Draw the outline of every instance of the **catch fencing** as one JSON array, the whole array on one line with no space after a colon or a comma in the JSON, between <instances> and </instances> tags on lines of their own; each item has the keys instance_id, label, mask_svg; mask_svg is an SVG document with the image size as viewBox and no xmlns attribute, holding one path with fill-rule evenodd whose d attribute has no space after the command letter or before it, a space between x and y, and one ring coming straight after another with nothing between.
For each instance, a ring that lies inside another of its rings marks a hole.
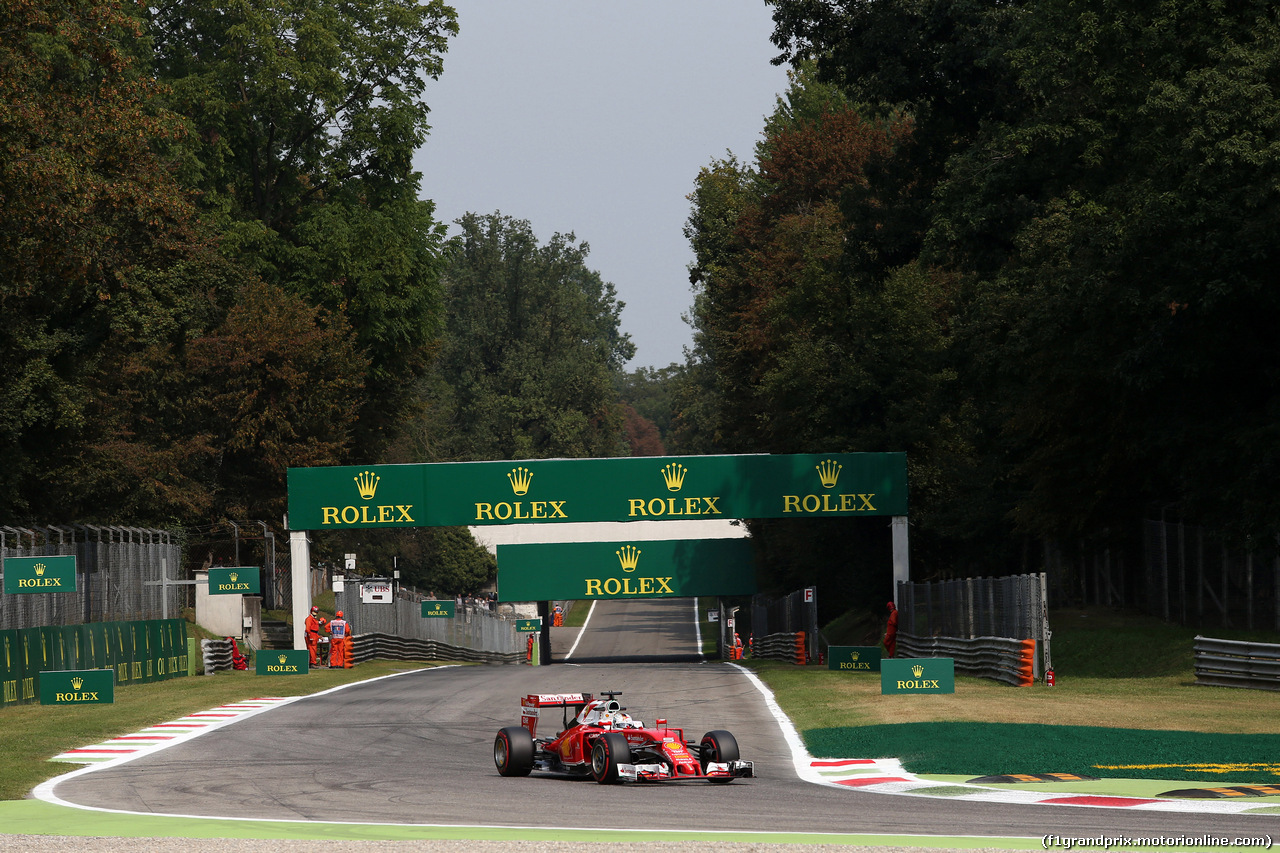
<instances>
[{"instance_id":1,"label":"catch fencing","mask_svg":"<svg viewBox=\"0 0 1280 853\"><path fill-rule=\"evenodd\" d=\"M922 583L899 582L898 589L899 632L921 637L937 636L969 638L982 636L1040 640L1047 625L1046 578L1044 572L993 578L970 578Z\"/></svg>"},{"instance_id":2,"label":"catch fencing","mask_svg":"<svg viewBox=\"0 0 1280 853\"><path fill-rule=\"evenodd\" d=\"M524 655L526 639L517 633L515 621L483 607L464 604L458 604L454 618L422 618L421 601L411 597L397 597L388 603L364 603L361 599L359 584L347 584L343 591L335 594L336 609L343 611L345 619L350 623L353 636L374 633L410 639L431 640L452 646L482 652Z\"/></svg>"},{"instance_id":3,"label":"catch fencing","mask_svg":"<svg viewBox=\"0 0 1280 853\"><path fill-rule=\"evenodd\" d=\"M1280 691L1280 645L1226 640L1196 636L1194 644L1196 685L1202 685Z\"/></svg>"},{"instance_id":4,"label":"catch fencing","mask_svg":"<svg viewBox=\"0 0 1280 853\"><path fill-rule=\"evenodd\" d=\"M77 588L76 592L0 595L0 630L106 622L162 619L178 616L187 599L186 587L163 583L166 575L173 581L181 570L182 549L173 531L118 526L72 525L28 528L0 527L0 557L76 556Z\"/></svg>"},{"instance_id":5,"label":"catch fencing","mask_svg":"<svg viewBox=\"0 0 1280 853\"><path fill-rule=\"evenodd\" d=\"M818 637L816 588L809 588L795 591L778 599L769 599L762 595L753 596L749 611L750 615L749 631L757 642L772 634L802 634L807 638L806 655L816 659L818 652Z\"/></svg>"}]
</instances>

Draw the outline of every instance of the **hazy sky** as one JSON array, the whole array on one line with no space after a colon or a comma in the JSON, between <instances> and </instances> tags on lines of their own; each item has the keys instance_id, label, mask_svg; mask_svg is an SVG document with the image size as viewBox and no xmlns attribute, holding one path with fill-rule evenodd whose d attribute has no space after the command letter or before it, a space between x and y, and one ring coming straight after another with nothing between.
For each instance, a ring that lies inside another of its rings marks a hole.
<instances>
[{"instance_id":1,"label":"hazy sky","mask_svg":"<svg viewBox=\"0 0 1280 853\"><path fill-rule=\"evenodd\" d=\"M436 201L438 218L451 223L467 211L504 214L529 221L541 244L556 232L571 233L591 246L587 264L615 286L623 303L622 326L638 349L630 368L681 362L692 333L681 317L692 304L687 268L693 256L681 231L689 213L688 196L699 169L730 151L750 161L766 117L786 86L785 68L772 65L770 9L760 0L538 0L451 0L458 13L460 34L450 42L441 79L427 84L432 134L414 162L423 175L422 195Z\"/></svg>"}]
</instances>

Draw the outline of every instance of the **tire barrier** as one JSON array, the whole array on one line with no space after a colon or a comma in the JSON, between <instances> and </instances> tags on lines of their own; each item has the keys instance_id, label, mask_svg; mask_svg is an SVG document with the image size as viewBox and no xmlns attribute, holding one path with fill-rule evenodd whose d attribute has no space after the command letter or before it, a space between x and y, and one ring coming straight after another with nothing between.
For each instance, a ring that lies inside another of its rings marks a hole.
<instances>
[{"instance_id":1,"label":"tire barrier","mask_svg":"<svg viewBox=\"0 0 1280 853\"><path fill-rule=\"evenodd\" d=\"M1276 691L1280 689L1280 645L1217 639L1198 636L1194 639L1195 669L1195 684L1205 686L1217 686Z\"/></svg>"},{"instance_id":2,"label":"tire barrier","mask_svg":"<svg viewBox=\"0 0 1280 853\"><path fill-rule=\"evenodd\" d=\"M897 636L898 658L923 658L938 657L953 658L956 673L996 680L1015 686L1028 686L1034 683L1036 676L1036 641L994 637L981 637L969 639L948 637L920 637L900 632Z\"/></svg>"},{"instance_id":3,"label":"tire barrier","mask_svg":"<svg viewBox=\"0 0 1280 853\"><path fill-rule=\"evenodd\" d=\"M752 642L752 659L769 659L793 663L804 666L807 660L805 632L769 634Z\"/></svg>"},{"instance_id":4,"label":"tire barrier","mask_svg":"<svg viewBox=\"0 0 1280 853\"><path fill-rule=\"evenodd\" d=\"M232 646L230 639L218 640L202 639L201 644L204 672L208 676L218 671L231 670L233 667Z\"/></svg>"},{"instance_id":5,"label":"tire barrier","mask_svg":"<svg viewBox=\"0 0 1280 853\"><path fill-rule=\"evenodd\" d=\"M188 666L187 623L182 619L168 619L53 626L0 631L0 685L3 689L0 707L39 703L39 673L46 671L113 669L115 685L164 680L187 675Z\"/></svg>"}]
</instances>

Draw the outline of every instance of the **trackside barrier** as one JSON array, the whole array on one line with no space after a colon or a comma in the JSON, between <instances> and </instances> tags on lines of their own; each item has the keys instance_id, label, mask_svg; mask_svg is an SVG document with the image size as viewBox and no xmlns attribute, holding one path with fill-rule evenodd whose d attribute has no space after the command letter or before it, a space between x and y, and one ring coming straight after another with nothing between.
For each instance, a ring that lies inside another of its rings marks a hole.
<instances>
[{"instance_id":1,"label":"trackside barrier","mask_svg":"<svg viewBox=\"0 0 1280 853\"><path fill-rule=\"evenodd\" d=\"M233 669L232 648L231 640L219 640L203 639L201 643L204 671L206 675L210 675L217 671Z\"/></svg>"},{"instance_id":2,"label":"trackside barrier","mask_svg":"<svg viewBox=\"0 0 1280 853\"><path fill-rule=\"evenodd\" d=\"M188 667L187 624L183 619L105 622L0 631L0 707L39 703L39 674L45 671L112 669L116 685L163 680L186 675Z\"/></svg>"},{"instance_id":3,"label":"trackside barrier","mask_svg":"<svg viewBox=\"0 0 1280 853\"><path fill-rule=\"evenodd\" d=\"M994 637L963 638L947 637L920 637L899 632L897 636L897 657L902 658L953 658L956 673L997 680L1014 686L1027 686L1033 684L1037 676L1036 641Z\"/></svg>"},{"instance_id":4,"label":"trackside barrier","mask_svg":"<svg viewBox=\"0 0 1280 853\"><path fill-rule=\"evenodd\" d=\"M756 659L765 659L778 660L802 665L806 662L805 651L805 632L800 632L770 634L762 638L755 639L752 646L752 657Z\"/></svg>"},{"instance_id":5,"label":"trackside barrier","mask_svg":"<svg viewBox=\"0 0 1280 853\"><path fill-rule=\"evenodd\" d=\"M404 660L442 660L478 663L512 664L525 663L525 651L493 652L459 647L435 640L406 638L382 633L373 632L353 636L353 660L357 663L375 659Z\"/></svg>"},{"instance_id":6,"label":"trackside barrier","mask_svg":"<svg viewBox=\"0 0 1280 853\"><path fill-rule=\"evenodd\" d=\"M1197 636L1194 641L1196 685L1230 687L1275 691L1280 690L1280 645L1216 639Z\"/></svg>"}]
</instances>

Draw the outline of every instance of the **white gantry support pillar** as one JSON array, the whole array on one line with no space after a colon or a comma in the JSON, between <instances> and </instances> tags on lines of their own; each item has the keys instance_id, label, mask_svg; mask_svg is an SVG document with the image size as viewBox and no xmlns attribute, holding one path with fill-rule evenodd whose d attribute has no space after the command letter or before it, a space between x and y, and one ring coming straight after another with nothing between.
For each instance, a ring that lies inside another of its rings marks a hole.
<instances>
[{"instance_id":1,"label":"white gantry support pillar","mask_svg":"<svg viewBox=\"0 0 1280 853\"><path fill-rule=\"evenodd\" d=\"M893 584L893 599L896 607L898 603L898 583L909 582L910 578L909 565L908 534L908 516L893 516L891 524L892 542Z\"/></svg>"},{"instance_id":2,"label":"white gantry support pillar","mask_svg":"<svg viewBox=\"0 0 1280 853\"><path fill-rule=\"evenodd\" d=\"M311 604L309 542L306 531L290 531L291 576L293 625L293 649L306 649L305 636L305 621L310 611Z\"/></svg>"}]
</instances>

